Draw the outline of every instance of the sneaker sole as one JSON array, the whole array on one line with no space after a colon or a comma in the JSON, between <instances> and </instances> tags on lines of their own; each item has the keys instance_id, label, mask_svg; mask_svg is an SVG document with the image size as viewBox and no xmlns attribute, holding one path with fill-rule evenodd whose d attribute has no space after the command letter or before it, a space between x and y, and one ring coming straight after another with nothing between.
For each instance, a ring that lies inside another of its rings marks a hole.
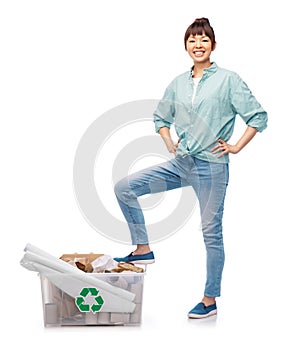
<instances>
[{"instance_id":1,"label":"sneaker sole","mask_svg":"<svg viewBox=\"0 0 300 341\"><path fill-rule=\"evenodd\" d=\"M151 260L142 260L130 261L130 263L137 264L152 264L156 261L153 259Z\"/></svg>"},{"instance_id":2,"label":"sneaker sole","mask_svg":"<svg viewBox=\"0 0 300 341\"><path fill-rule=\"evenodd\" d=\"M189 313L188 316L189 318L198 319L206 318L217 314L217 309L210 311L209 313L200 315L200 314Z\"/></svg>"}]
</instances>

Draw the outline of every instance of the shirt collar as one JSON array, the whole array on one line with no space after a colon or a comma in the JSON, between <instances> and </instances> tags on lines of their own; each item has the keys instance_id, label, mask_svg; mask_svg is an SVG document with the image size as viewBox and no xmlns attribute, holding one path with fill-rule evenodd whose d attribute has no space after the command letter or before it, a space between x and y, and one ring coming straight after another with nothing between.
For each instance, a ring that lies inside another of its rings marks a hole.
<instances>
[{"instance_id":1,"label":"shirt collar","mask_svg":"<svg viewBox=\"0 0 300 341\"><path fill-rule=\"evenodd\" d=\"M208 74L208 75L212 74L216 72L218 68L217 64L214 62L212 62L211 66L209 68L205 68L203 71L203 74ZM194 65L193 65L190 70L190 78L194 77L193 76L194 70Z\"/></svg>"}]
</instances>

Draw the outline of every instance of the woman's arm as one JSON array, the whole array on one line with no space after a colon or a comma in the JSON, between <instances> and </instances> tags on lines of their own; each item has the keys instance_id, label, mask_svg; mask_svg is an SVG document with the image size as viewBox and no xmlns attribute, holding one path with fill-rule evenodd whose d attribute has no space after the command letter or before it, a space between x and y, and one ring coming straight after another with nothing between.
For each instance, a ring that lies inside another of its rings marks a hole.
<instances>
[{"instance_id":1,"label":"woman's arm","mask_svg":"<svg viewBox=\"0 0 300 341\"><path fill-rule=\"evenodd\" d=\"M236 154L242 150L252 139L256 134L257 133L257 129L250 126L248 126L242 136L235 145L231 145L221 139L218 139L219 145L215 146L212 150L213 154L220 153L217 158L221 157L226 154L233 153L231 154Z\"/></svg>"},{"instance_id":2,"label":"woman's arm","mask_svg":"<svg viewBox=\"0 0 300 341\"><path fill-rule=\"evenodd\" d=\"M168 127L161 127L158 132L162 138L169 152L174 154L176 157L176 151L178 144L179 143L175 144L173 141L171 137L170 130Z\"/></svg>"}]
</instances>

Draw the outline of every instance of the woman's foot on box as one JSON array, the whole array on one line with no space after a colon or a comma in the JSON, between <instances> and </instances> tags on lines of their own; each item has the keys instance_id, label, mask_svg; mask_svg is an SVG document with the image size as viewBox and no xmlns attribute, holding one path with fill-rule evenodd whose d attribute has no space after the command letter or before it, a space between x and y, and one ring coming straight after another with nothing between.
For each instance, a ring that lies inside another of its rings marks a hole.
<instances>
[{"instance_id":1,"label":"woman's foot on box","mask_svg":"<svg viewBox=\"0 0 300 341\"><path fill-rule=\"evenodd\" d=\"M151 250L151 252L144 254L135 254L134 256L133 252L128 255L129 256L121 257L115 257L114 260L118 262L123 262L137 264L151 264L155 262L155 260L153 252Z\"/></svg>"}]
</instances>

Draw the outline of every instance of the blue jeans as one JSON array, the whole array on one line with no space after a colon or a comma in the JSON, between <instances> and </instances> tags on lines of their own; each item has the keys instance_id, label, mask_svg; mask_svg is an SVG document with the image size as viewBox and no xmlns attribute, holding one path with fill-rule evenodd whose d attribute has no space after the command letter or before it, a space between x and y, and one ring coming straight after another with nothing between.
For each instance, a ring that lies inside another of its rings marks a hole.
<instances>
[{"instance_id":1,"label":"blue jeans","mask_svg":"<svg viewBox=\"0 0 300 341\"><path fill-rule=\"evenodd\" d=\"M115 186L115 191L118 202L130 229L132 244L148 244L148 238L143 213L138 201L138 197L146 194L162 192L186 186L192 186L199 201L201 216L201 222L207 257L206 265L207 269L207 275L204 295L210 297L215 297L220 296L221 279L224 263L224 252L222 228L222 221L225 195L229 177L228 164L206 162L191 156L185 156L183 157L177 157L169 161L145 169L131 175L119 181Z\"/></svg>"}]
</instances>

